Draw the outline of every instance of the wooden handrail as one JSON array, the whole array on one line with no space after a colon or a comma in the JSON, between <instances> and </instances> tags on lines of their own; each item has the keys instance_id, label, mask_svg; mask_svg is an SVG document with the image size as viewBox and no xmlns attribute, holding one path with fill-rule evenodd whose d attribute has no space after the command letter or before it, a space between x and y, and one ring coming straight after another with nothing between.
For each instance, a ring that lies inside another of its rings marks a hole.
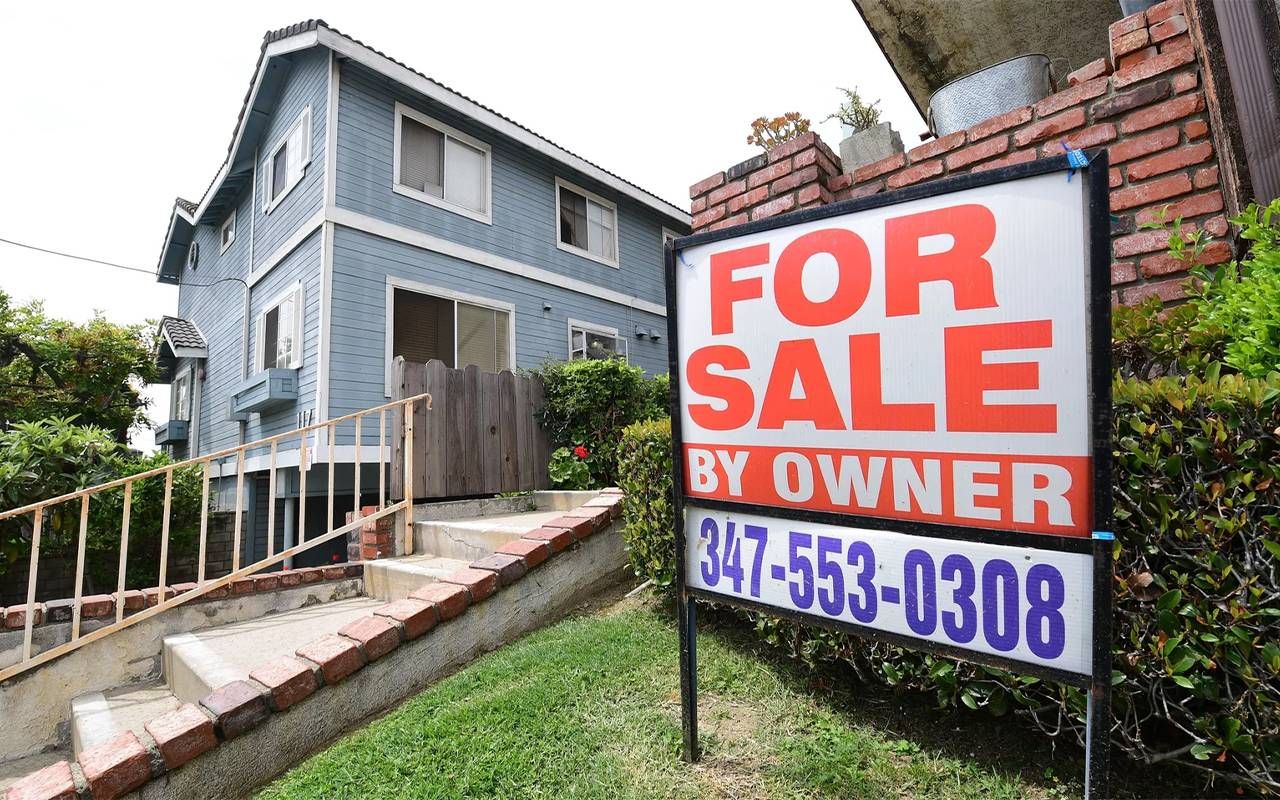
<instances>
[{"instance_id":1,"label":"wooden handrail","mask_svg":"<svg viewBox=\"0 0 1280 800\"><path fill-rule=\"evenodd\" d=\"M0 513L0 520L34 514L21 661L0 671L1 681L162 611L205 594L238 578L285 560L390 513L404 510L404 554L413 553L412 526L413 418L417 401L425 401L427 410L432 410L432 396L425 392L273 436L120 478ZM70 640L33 656L32 652L42 528L47 509L78 498L81 502L75 590ZM115 621L85 635L80 632L90 499L95 495L122 486L124 490L118 557ZM165 478L162 514L158 596L156 605L125 619L125 598L132 504L135 482L161 475ZM167 571L174 471L203 464L197 587L176 598L167 597ZM235 455L236 479L232 565L231 573L212 581L205 581L210 480L213 461ZM270 492L267 557L242 568L241 546L247 452L270 445ZM297 520L298 542L274 551L274 515L278 442L297 436L298 444L299 501ZM328 453L327 532L308 540L305 529L309 434L324 427ZM354 419L355 451L354 511L348 523L334 529L335 477L334 451L338 424ZM379 421L379 505L377 511L366 517L360 503L359 451L362 446L362 418L377 412ZM386 411L397 408L401 411L408 446L403 449L404 499L388 507L385 500L384 456Z\"/></svg>"}]
</instances>

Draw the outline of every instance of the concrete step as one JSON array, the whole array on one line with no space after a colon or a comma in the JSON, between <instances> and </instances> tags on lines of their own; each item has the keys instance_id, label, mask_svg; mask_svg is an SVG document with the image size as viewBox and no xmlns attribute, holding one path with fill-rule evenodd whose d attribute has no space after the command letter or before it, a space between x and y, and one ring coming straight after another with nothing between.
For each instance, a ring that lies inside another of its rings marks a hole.
<instances>
[{"instance_id":1,"label":"concrete step","mask_svg":"<svg viewBox=\"0 0 1280 800\"><path fill-rule=\"evenodd\" d=\"M406 597L414 590L468 565L470 561L436 556L431 554L410 556L364 562L364 591L367 596L384 601L390 601Z\"/></svg>"},{"instance_id":2,"label":"concrete step","mask_svg":"<svg viewBox=\"0 0 1280 800\"><path fill-rule=\"evenodd\" d=\"M293 655L299 647L327 633L334 633L349 623L384 605L384 601L361 597L302 608L257 619L166 637L163 648L163 671L170 690L182 702L196 702L213 690L231 681L247 678L250 671L281 655Z\"/></svg>"},{"instance_id":3,"label":"concrete step","mask_svg":"<svg viewBox=\"0 0 1280 800\"><path fill-rule=\"evenodd\" d=\"M563 511L556 509L448 520L426 520L416 522L414 528L415 553L429 553L470 562L491 554L504 544L525 534L562 515Z\"/></svg>"},{"instance_id":4,"label":"concrete step","mask_svg":"<svg viewBox=\"0 0 1280 800\"><path fill-rule=\"evenodd\" d=\"M32 773L62 760L71 760L75 757L65 749L56 749L36 754L8 760L0 761L0 797L4 796L8 788L14 783Z\"/></svg>"},{"instance_id":5,"label":"concrete step","mask_svg":"<svg viewBox=\"0 0 1280 800\"><path fill-rule=\"evenodd\" d=\"M148 683L122 687L103 692L90 693L77 697L72 701L71 728L73 751L77 758L82 751L107 741L126 730L141 734L145 723L178 707L180 702L163 682Z\"/></svg>"}]
</instances>

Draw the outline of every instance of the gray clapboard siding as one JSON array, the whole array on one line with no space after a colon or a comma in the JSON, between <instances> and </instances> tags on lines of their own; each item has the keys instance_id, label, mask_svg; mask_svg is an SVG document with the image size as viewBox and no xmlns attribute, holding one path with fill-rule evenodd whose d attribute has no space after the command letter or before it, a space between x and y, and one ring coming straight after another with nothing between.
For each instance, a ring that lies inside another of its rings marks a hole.
<instances>
[{"instance_id":1,"label":"gray clapboard siding","mask_svg":"<svg viewBox=\"0 0 1280 800\"><path fill-rule=\"evenodd\" d=\"M319 48L298 54L280 91L279 101L259 149L256 202L254 188L246 185L236 202L236 238L225 253L220 253L220 228L225 218L207 220L194 231L201 252L197 268L181 270L178 315L195 323L206 337L209 351L202 388L199 419L199 452L204 453L239 445L239 424L228 417L230 395L242 379L243 327L243 288L238 282L215 282L223 278L250 279L250 250L259 265L323 206L325 131L329 60L328 51ZM254 323L257 313L286 285L302 279L306 282L305 352L299 407L314 406L318 362L320 234L314 233L251 288L249 368L254 371ZM263 164L269 147L291 127L302 107L312 106L312 158L303 178L269 214L263 214ZM296 427L296 409L287 409L265 418L253 415L247 433L248 441ZM295 448L297 443L285 443L281 449ZM196 455L186 451L174 455Z\"/></svg>"},{"instance_id":2,"label":"gray clapboard siding","mask_svg":"<svg viewBox=\"0 0 1280 800\"><path fill-rule=\"evenodd\" d=\"M325 124L327 112L329 73L328 50L315 48L292 56L294 62L278 103L258 149L258 203L255 236L255 258L259 264L289 238L307 220L320 211L323 205L324 172L326 159ZM266 195L266 164L272 148L287 133L305 107L311 108L311 160L302 179L268 215L262 212Z\"/></svg>"},{"instance_id":3,"label":"gray clapboard siding","mask_svg":"<svg viewBox=\"0 0 1280 800\"><path fill-rule=\"evenodd\" d=\"M384 376L386 329L386 289L388 276L514 304L515 368L526 369L568 357L567 328L569 318L615 327L624 337L638 325L665 328L665 321L659 316L361 232L337 226L334 238L332 320L330 347L330 416L337 416L386 402ZM666 371L666 342L629 337L630 362L654 373ZM543 311L544 303L550 303L552 311Z\"/></svg>"},{"instance_id":4,"label":"gray clapboard siding","mask_svg":"<svg viewBox=\"0 0 1280 800\"><path fill-rule=\"evenodd\" d=\"M661 304L665 302L662 266L662 227L678 225L537 154L528 152L502 137L359 66L344 64L341 69L336 170L336 202L339 206L589 282L609 287ZM492 224L486 224L393 192L394 107L397 100L492 146ZM557 175L618 204L620 270L557 248L555 185Z\"/></svg>"}]
</instances>

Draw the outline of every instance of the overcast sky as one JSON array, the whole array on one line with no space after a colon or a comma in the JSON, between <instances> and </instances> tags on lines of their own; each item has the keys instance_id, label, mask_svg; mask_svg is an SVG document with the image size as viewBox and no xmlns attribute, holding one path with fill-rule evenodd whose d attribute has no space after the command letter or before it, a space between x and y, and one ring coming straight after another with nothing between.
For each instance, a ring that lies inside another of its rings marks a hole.
<instances>
[{"instance_id":1,"label":"overcast sky","mask_svg":"<svg viewBox=\"0 0 1280 800\"><path fill-rule=\"evenodd\" d=\"M925 126L849 0L651 0L637 4L594 1L407 3L272 0L252 3L0 3L0 76L0 236L154 271L174 196L198 201L223 160L265 32L313 16L508 116L553 141L687 209L687 186L754 153L744 141L752 118L795 110L811 118L833 149L840 138L836 122L818 122L840 103L835 86L856 86L865 98L880 98L883 113L910 147ZM25 251L0 243L0 287L21 301L40 297L53 315L84 321L99 310L114 322L145 322L175 311L178 291L147 276ZM151 387L154 420L168 417L168 387ZM135 445L151 447L150 431L135 436ZM228 303L238 303L237 288L227 285Z\"/></svg>"}]
</instances>

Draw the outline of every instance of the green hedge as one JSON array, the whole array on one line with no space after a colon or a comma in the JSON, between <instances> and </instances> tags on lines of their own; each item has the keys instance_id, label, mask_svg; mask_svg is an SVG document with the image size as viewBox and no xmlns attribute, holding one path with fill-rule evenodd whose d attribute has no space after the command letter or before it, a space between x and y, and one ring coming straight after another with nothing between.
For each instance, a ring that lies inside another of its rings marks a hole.
<instances>
[{"instance_id":1,"label":"green hedge","mask_svg":"<svg viewBox=\"0 0 1280 800\"><path fill-rule=\"evenodd\" d=\"M671 425L669 417L632 424L624 430L618 456L619 486L624 491L623 510L625 522L624 534L632 567L635 573L663 587L669 586L675 579L673 531Z\"/></svg>"},{"instance_id":2,"label":"green hedge","mask_svg":"<svg viewBox=\"0 0 1280 800\"><path fill-rule=\"evenodd\" d=\"M72 419L50 419L34 422L21 422L0 433L0 507L13 508L172 463L162 451L142 456L115 441L111 433L99 427L76 425ZM129 550L127 556L127 586L131 588L154 586L158 580L160 539L164 496L164 478L158 476L136 482L132 494ZM118 489L94 495L90 504L88 534L86 544L86 591L105 591L117 583L123 491ZM175 471L171 497L170 553L173 559L191 555L198 536L202 470L191 467ZM80 504L76 500L47 508L42 526L41 559L65 559L73 566L78 543ZM29 562L33 515L0 521L0 583L10 582L12 570L23 567Z\"/></svg>"},{"instance_id":3,"label":"green hedge","mask_svg":"<svg viewBox=\"0 0 1280 800\"><path fill-rule=\"evenodd\" d=\"M552 450L582 446L588 450L586 462L591 474L591 485L597 487L617 484L617 448L624 428L635 422L668 414L666 374L647 379L642 368L631 366L619 358L548 363L531 371L543 380L546 401L540 421L549 436Z\"/></svg>"},{"instance_id":4,"label":"green hedge","mask_svg":"<svg viewBox=\"0 0 1280 800\"><path fill-rule=\"evenodd\" d=\"M1114 744L1135 759L1175 761L1215 770L1260 792L1280 788L1280 466L1280 374L1262 380L1218 375L1211 367L1208 379L1171 377L1148 381L1117 377L1114 387L1114 462L1116 557L1114 640ZM757 615L749 615L764 639L812 665L840 660L851 665L863 678L935 693L939 702L1002 714L1018 709L1047 732L1081 734L1086 700L1079 690ZM665 586L674 574L669 427L655 422L629 428L624 436L622 459L626 534L637 573Z\"/></svg>"}]
</instances>

